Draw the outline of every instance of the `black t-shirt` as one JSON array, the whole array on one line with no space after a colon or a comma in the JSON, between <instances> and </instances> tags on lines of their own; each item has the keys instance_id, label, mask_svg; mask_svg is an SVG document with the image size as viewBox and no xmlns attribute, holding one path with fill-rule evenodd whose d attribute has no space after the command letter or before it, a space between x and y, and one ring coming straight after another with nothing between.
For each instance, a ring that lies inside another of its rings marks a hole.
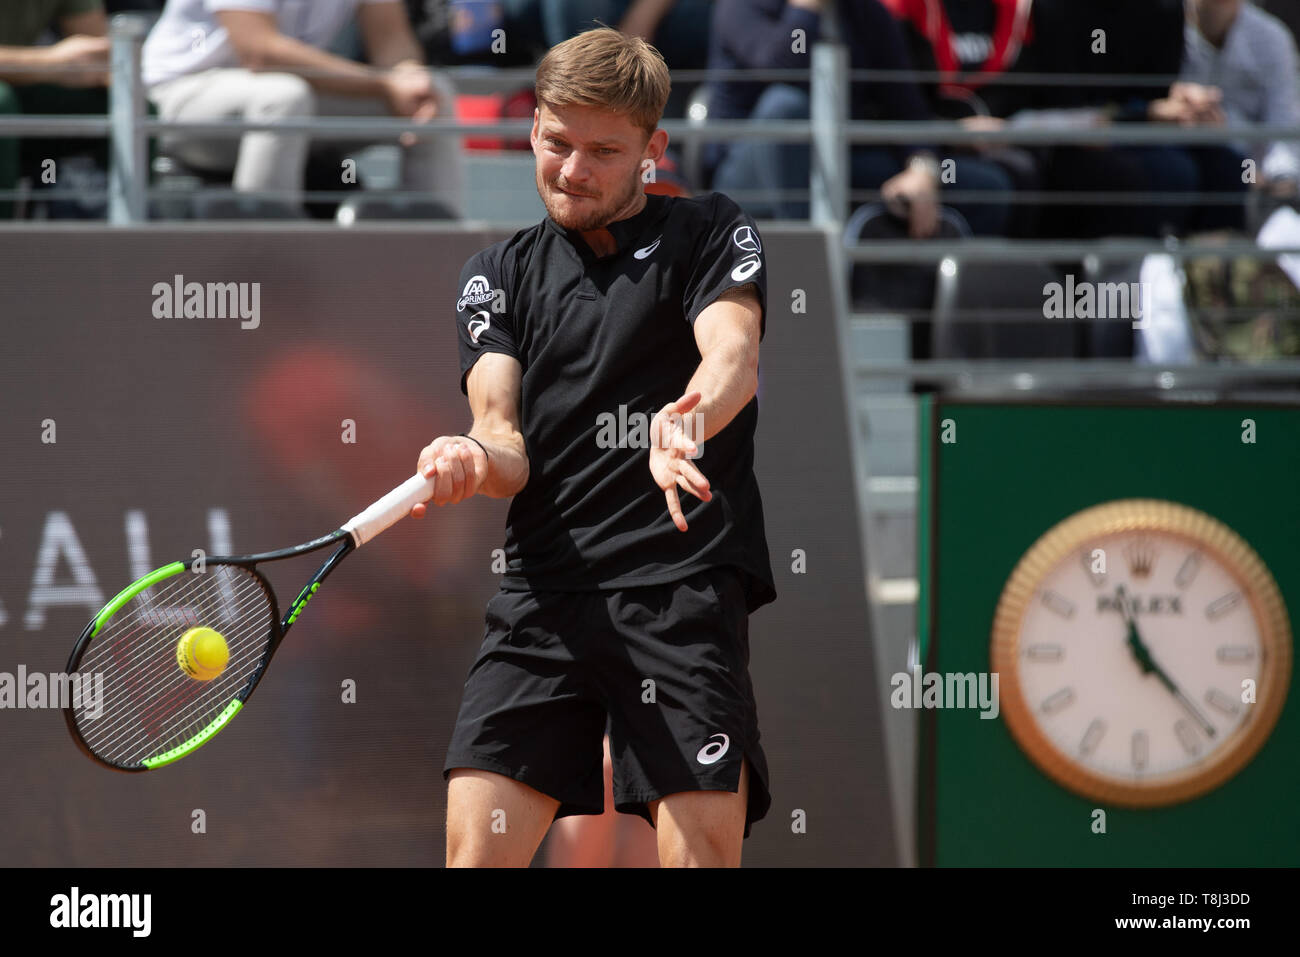
<instances>
[{"instance_id":1,"label":"black t-shirt","mask_svg":"<svg viewBox=\"0 0 1300 957\"><path fill-rule=\"evenodd\" d=\"M608 226L618 246L615 254L598 258L577 232L564 229L550 218L471 257L462 270L455 307L463 393L469 368L487 351L514 356L522 366L521 417L530 468L528 484L512 500L507 521L503 588L514 590L599 590L672 582L710 566L735 565L746 573L749 612L775 598L759 491L753 470L757 399L752 399L720 432L705 441L695 464L710 482L712 498L707 504L678 489L689 531L678 532L649 469L649 421L662 406L682 396L701 359L692 328L698 314L728 288L753 285L766 315L766 280L761 240L752 220L731 199L715 192L691 199L648 195L642 212Z\"/></svg>"}]
</instances>

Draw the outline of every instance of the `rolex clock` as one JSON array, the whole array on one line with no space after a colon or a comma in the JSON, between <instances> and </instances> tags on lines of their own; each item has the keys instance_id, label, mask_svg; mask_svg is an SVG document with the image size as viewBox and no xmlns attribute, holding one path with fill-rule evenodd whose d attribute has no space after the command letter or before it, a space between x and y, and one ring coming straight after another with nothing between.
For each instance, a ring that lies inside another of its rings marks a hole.
<instances>
[{"instance_id":1,"label":"rolex clock","mask_svg":"<svg viewBox=\"0 0 1300 957\"><path fill-rule=\"evenodd\" d=\"M1069 517L1045 533L1021 558L1005 586L995 613L991 648L992 670L1000 674L1003 713L1015 741L1046 775L1074 792L1099 802L1131 807L1155 807L1187 801L1216 788L1241 770L1263 746L1282 712L1291 674L1291 635L1286 609L1272 574L1251 547L1225 524L1202 512L1167 500L1127 499L1097 505Z\"/></svg>"}]
</instances>

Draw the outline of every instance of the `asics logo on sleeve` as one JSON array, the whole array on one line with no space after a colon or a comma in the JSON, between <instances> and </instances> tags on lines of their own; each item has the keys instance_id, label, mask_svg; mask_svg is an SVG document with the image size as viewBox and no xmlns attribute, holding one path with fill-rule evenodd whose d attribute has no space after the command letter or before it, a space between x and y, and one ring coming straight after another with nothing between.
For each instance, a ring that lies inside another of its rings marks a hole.
<instances>
[{"instance_id":1,"label":"asics logo on sleeve","mask_svg":"<svg viewBox=\"0 0 1300 957\"><path fill-rule=\"evenodd\" d=\"M745 225L736 228L733 232L732 239L735 246L744 252L748 254L735 265L730 273L733 281L741 282L753 276L762 266L761 254L761 243L755 230L751 226Z\"/></svg>"},{"instance_id":2,"label":"asics logo on sleeve","mask_svg":"<svg viewBox=\"0 0 1300 957\"><path fill-rule=\"evenodd\" d=\"M697 761L703 765L710 765L715 763L727 753L729 746L729 737L721 732L710 736L709 741L697 754ZM720 742L716 741L717 738L721 738Z\"/></svg>"},{"instance_id":3,"label":"asics logo on sleeve","mask_svg":"<svg viewBox=\"0 0 1300 957\"><path fill-rule=\"evenodd\" d=\"M490 313L486 310L478 310L470 319L467 324L469 333L473 342L477 343L481 334L490 327Z\"/></svg>"},{"instance_id":4,"label":"asics logo on sleeve","mask_svg":"<svg viewBox=\"0 0 1300 957\"><path fill-rule=\"evenodd\" d=\"M659 245L662 237L660 235L653 243L634 252L634 257L639 260L647 259Z\"/></svg>"}]
</instances>

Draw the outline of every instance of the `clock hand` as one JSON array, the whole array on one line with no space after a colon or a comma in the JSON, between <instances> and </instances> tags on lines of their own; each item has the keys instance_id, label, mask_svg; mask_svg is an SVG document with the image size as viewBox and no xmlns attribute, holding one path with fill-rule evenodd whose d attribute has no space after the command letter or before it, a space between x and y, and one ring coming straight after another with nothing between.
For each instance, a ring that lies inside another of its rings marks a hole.
<instances>
[{"instance_id":1,"label":"clock hand","mask_svg":"<svg viewBox=\"0 0 1300 957\"><path fill-rule=\"evenodd\" d=\"M1164 670L1155 661L1139 634L1135 616L1129 611L1123 585L1117 587L1118 604L1127 624L1127 643L1144 674L1153 673L1197 722L1209 737L1215 737L1216 730L1204 717L1194 705L1181 691Z\"/></svg>"}]
</instances>

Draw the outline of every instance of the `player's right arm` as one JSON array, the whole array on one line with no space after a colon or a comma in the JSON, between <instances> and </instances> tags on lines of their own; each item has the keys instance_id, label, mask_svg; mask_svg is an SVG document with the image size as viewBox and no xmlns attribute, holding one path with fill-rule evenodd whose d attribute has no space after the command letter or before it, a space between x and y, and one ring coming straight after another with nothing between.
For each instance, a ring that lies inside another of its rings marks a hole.
<instances>
[{"instance_id":1,"label":"player's right arm","mask_svg":"<svg viewBox=\"0 0 1300 957\"><path fill-rule=\"evenodd\" d=\"M418 473L436 481L432 504L453 504L477 494L506 499L524 489L529 477L529 463L522 428L523 365L515 331L515 308L511 264L502 243L472 256L463 267L458 281L454 316L461 370L461 388L468 399L473 417L472 439L461 436L439 436L419 453ZM423 516L425 508L417 504L412 510L412 517Z\"/></svg>"},{"instance_id":2,"label":"player's right arm","mask_svg":"<svg viewBox=\"0 0 1300 957\"><path fill-rule=\"evenodd\" d=\"M475 423L469 434L478 444L460 435L440 436L421 451L417 466L417 472L435 480L435 493L430 503L438 505L453 504L477 494L495 498L508 498L522 490L529 477L529 463L520 423L520 405L522 370L518 359L498 353L485 353L470 370L465 383ZM415 505L411 514L418 518L425 513L425 505Z\"/></svg>"}]
</instances>

